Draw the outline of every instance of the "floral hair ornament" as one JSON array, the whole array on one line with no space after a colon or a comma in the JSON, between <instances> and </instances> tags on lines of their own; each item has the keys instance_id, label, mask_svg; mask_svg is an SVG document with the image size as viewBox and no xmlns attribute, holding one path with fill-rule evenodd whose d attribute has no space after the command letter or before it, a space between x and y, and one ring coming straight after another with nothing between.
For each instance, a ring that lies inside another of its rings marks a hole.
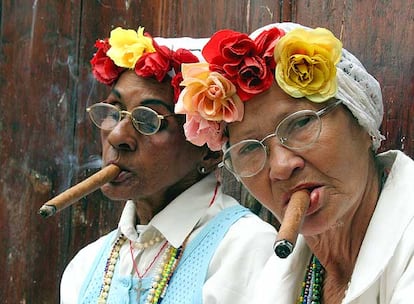
<instances>
[{"instance_id":1,"label":"floral hair ornament","mask_svg":"<svg viewBox=\"0 0 414 304\"><path fill-rule=\"evenodd\" d=\"M211 150L218 151L227 140L224 131L225 124L242 120L244 112L243 102L269 89L273 82L275 63L273 57L274 48L279 38L284 35L284 31L277 28L273 28L261 34L253 40L248 35L229 30L223 30L214 34L203 48L202 54L207 63L189 64L183 64L183 81L181 85L185 87L181 93L175 108L175 113L186 114L187 121L184 126L185 135L190 142L200 146L207 144Z\"/></svg>"},{"instance_id":2,"label":"floral hair ornament","mask_svg":"<svg viewBox=\"0 0 414 304\"><path fill-rule=\"evenodd\" d=\"M337 91L336 66L341 57L342 44L331 32L324 28L310 29L299 28L286 32L280 27L270 27L263 30L254 38L245 34L229 30L219 31L212 36L201 52L208 63L201 65L188 64L184 69L189 72L183 73L184 80L181 84L185 87L179 97L175 111L177 113L187 114L187 121L184 128L187 139L195 145L207 144L212 150L219 150L227 140L224 134L225 124L242 120L244 112L244 102L268 90L276 79L277 83L286 93L295 98L305 97L314 102L322 102L334 97Z\"/></svg>"},{"instance_id":3,"label":"floral hair ornament","mask_svg":"<svg viewBox=\"0 0 414 304\"><path fill-rule=\"evenodd\" d=\"M335 96L337 89L336 66L341 57L342 43L328 30L324 28L311 29L297 28L289 32L279 40L274 51L274 58L277 65L275 75L276 80L280 88L292 97L297 98L305 97L311 101L318 103L323 102Z\"/></svg>"},{"instance_id":4,"label":"floral hair ornament","mask_svg":"<svg viewBox=\"0 0 414 304\"><path fill-rule=\"evenodd\" d=\"M96 41L95 46L97 50L90 62L92 66L92 72L95 78L100 82L107 85L112 85L119 77L121 73L127 69L134 70L137 75L146 78L153 78L160 82L165 81L167 74L171 79L171 84L174 89L174 101L176 102L179 94L181 90L180 83L182 79L181 68L181 63L195 63L200 61L190 50L180 48L174 51L166 46L160 45L147 33L145 32L143 27L139 27L137 31L130 29L125 29L118 27L110 32L110 37L105 39Z\"/></svg>"}]
</instances>

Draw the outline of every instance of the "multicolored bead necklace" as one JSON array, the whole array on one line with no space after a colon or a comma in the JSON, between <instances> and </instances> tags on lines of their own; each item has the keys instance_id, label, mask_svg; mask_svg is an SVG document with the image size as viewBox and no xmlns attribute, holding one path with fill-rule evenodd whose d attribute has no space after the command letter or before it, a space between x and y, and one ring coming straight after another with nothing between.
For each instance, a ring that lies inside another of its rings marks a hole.
<instances>
[{"instance_id":1,"label":"multicolored bead necklace","mask_svg":"<svg viewBox=\"0 0 414 304\"><path fill-rule=\"evenodd\" d=\"M173 274L175 270L178 265L184 251L188 239L188 235L181 247L177 248L172 247L174 246L169 246L164 257L164 263L162 263L156 272L150 289L146 300L146 304L160 304L165 295L166 290Z\"/></svg>"},{"instance_id":2,"label":"multicolored bead necklace","mask_svg":"<svg viewBox=\"0 0 414 304\"><path fill-rule=\"evenodd\" d=\"M179 263L191 233L184 240L182 247L176 248L170 245L165 250L163 257L155 274L146 300L146 304L160 304L165 295L168 285L175 270ZM110 254L107 260L105 270L103 281L98 300L98 304L106 304L116 263L119 259L119 253L122 246L127 239L123 234L120 234L113 246ZM132 247L143 250L165 239L162 235L158 235L154 239L144 243L138 243L140 244L130 242L130 248L133 259ZM165 247L164 244L148 268L144 272L142 275L138 272L136 265L134 264L135 269L140 280L147 273L157 259L159 255ZM215 188L209 207L214 203L217 193L219 185L217 181Z\"/></svg>"},{"instance_id":3,"label":"multicolored bead necklace","mask_svg":"<svg viewBox=\"0 0 414 304\"><path fill-rule=\"evenodd\" d=\"M160 265L154 276L154 278L146 300L146 304L159 304L162 300L172 276L175 270L178 265L184 251L184 249L188 240L188 235L181 247L177 248L170 245L168 247L165 251L164 256L161 260ZM115 242L106 263L103 281L98 300L98 304L106 304L114 272L115 266L119 258L119 251L127 239L122 233ZM146 269L145 274L148 270L150 269ZM166 247L163 245L162 249Z\"/></svg>"},{"instance_id":4,"label":"multicolored bead necklace","mask_svg":"<svg viewBox=\"0 0 414 304\"><path fill-rule=\"evenodd\" d=\"M107 300L108 295L114 272L115 266L119 258L119 252L122 246L126 240L126 237L122 234L120 234L120 235L115 242L113 246L110 254L108 258L106 263L104 275L103 282L98 300L98 304L105 304Z\"/></svg>"},{"instance_id":5,"label":"multicolored bead necklace","mask_svg":"<svg viewBox=\"0 0 414 304\"><path fill-rule=\"evenodd\" d=\"M318 304L322 303L322 289L324 274L324 269L317 258L313 254L312 256L309 265L308 265L304 280L302 284L302 291L300 295L297 300L297 304Z\"/></svg>"}]
</instances>

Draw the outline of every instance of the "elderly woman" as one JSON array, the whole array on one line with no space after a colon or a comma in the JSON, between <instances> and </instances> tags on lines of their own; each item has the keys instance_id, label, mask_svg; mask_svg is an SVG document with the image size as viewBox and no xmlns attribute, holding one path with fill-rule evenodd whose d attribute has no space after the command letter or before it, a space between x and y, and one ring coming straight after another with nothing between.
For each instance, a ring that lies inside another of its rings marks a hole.
<instances>
[{"instance_id":1,"label":"elderly woman","mask_svg":"<svg viewBox=\"0 0 414 304\"><path fill-rule=\"evenodd\" d=\"M101 82L111 86L111 91L105 100L91 106L87 110L93 123L101 130L103 165L116 164L122 169L121 173L111 182L102 187L103 194L116 201L127 201L117 229L82 249L68 265L63 275L61 285L61 303L248 303L252 290L248 288L271 255L275 232L273 228L223 193L214 172L221 158L221 153L212 151L206 146L198 147L186 141L183 130L184 116L174 114L174 105L180 91L181 74L180 69L183 62L191 63L200 61L189 49L200 49L204 41L187 38L179 39L153 39L140 27L138 31L115 28L108 39L96 41L97 51L91 61L93 74ZM177 48L181 45L188 49Z\"/></svg>"},{"instance_id":2,"label":"elderly woman","mask_svg":"<svg viewBox=\"0 0 414 304\"><path fill-rule=\"evenodd\" d=\"M383 113L382 97L379 84L355 57L342 47L342 43L329 30L321 28L313 29L290 23L280 23L264 27L250 35L224 30L213 35L202 50L207 64L188 64L183 67L185 89L181 93L175 111L187 114L186 135L195 144L209 143L211 147L224 143L223 163L265 207L271 210L282 223L292 195L300 190L309 193L309 202L295 247L287 258L281 259L275 255L270 258L257 285L255 303L409 303L414 285L414 204L410 203L414 196L414 162L402 152L390 151L380 154L376 152L384 138L379 131ZM199 98L202 88L198 84L202 80L214 94ZM207 132L216 135L206 137Z\"/></svg>"}]
</instances>

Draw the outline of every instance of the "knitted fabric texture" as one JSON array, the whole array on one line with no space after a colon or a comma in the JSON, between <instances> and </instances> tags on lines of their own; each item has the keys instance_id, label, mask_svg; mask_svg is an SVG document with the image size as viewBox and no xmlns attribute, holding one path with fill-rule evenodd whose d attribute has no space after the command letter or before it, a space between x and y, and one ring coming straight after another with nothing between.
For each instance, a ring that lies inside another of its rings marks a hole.
<instances>
[{"instance_id":1,"label":"knitted fabric texture","mask_svg":"<svg viewBox=\"0 0 414 304\"><path fill-rule=\"evenodd\" d=\"M217 215L196 237L185 250L179 266L174 274L167 290L166 295L162 302L164 304L172 304L181 303L186 304L202 304L202 288L206 279L207 274L210 261L222 239L232 224L245 215L251 213L248 209L239 205L227 208Z\"/></svg>"},{"instance_id":2,"label":"knitted fabric texture","mask_svg":"<svg viewBox=\"0 0 414 304\"><path fill-rule=\"evenodd\" d=\"M379 130L383 117L384 112L381 89L377 80L367 72L365 68L357 58L343 47L341 60L337 65L337 72L338 90L334 98L341 100L344 105L350 110L359 123L368 133L372 138L372 148L375 152L385 138ZM250 36L253 39L263 31L275 27L282 29L286 32L298 27L309 28L295 23L286 22L284 23L276 23L267 25L254 31Z\"/></svg>"},{"instance_id":3,"label":"knitted fabric texture","mask_svg":"<svg viewBox=\"0 0 414 304\"><path fill-rule=\"evenodd\" d=\"M202 303L202 290L207 273L210 261L221 241L232 224L245 215L251 213L248 209L239 205L225 209L215 216L203 230L189 243L184 252L181 260L168 286L165 296L162 301L163 304L193 304ZM106 261L108 257L117 231L113 231L107 238L106 242L97 256L84 283L80 293L78 302L83 304L96 303L99 296L103 278ZM115 304L124 303L136 303L137 295L138 279L132 275L124 276L120 275L116 266L109 293L107 303ZM145 277L141 282L141 291L139 303L144 303L150 290L153 278L151 277Z\"/></svg>"}]
</instances>

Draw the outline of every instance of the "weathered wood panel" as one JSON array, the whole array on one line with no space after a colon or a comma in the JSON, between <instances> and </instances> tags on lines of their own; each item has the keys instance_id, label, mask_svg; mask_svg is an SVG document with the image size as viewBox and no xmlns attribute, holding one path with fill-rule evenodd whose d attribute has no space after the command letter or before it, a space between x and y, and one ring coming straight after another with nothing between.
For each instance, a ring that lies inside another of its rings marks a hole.
<instances>
[{"instance_id":1,"label":"weathered wood panel","mask_svg":"<svg viewBox=\"0 0 414 304\"><path fill-rule=\"evenodd\" d=\"M40 220L36 213L39 205L55 193L65 188L71 183L73 175L73 162L77 159L73 153L74 141L74 124L76 117L74 97L78 47L77 36L80 3L76 1L66 2L50 1L46 2L2 1L1 14L0 110L1 150L0 201L1 237L0 264L3 274L0 284L0 297L2 303L56 303L56 288L60 270L64 265L64 257L67 253L67 216L53 218L46 224Z\"/></svg>"},{"instance_id":2,"label":"weathered wood panel","mask_svg":"<svg viewBox=\"0 0 414 304\"><path fill-rule=\"evenodd\" d=\"M22 1L2 0L0 4L0 208L0 267L3 271L0 287L1 303L57 303L60 276L69 259L83 246L116 226L122 203L110 203L98 192L92 194L73 207L45 221L36 214L39 207L47 200L93 172L99 165L100 146L98 132L90 123L85 112L85 107L103 98L107 93L107 89L93 80L90 74L89 61L94 50L93 43L98 38L106 37L114 26L135 27L142 25L155 36L187 36L206 37L222 27L249 32L263 25L281 20L296 20L304 24L329 27L338 35L342 33L345 47L360 57L367 67L384 85L384 99L386 103L386 115L382 129L388 138L385 144L386 148L401 148L414 157L414 127L413 123L414 65L410 46L414 45L413 36L413 1L396 0L390 1L341 1L311 0L303 1L222 0L214 1L189 0L173 1L165 0L143 1L108 0L92 1ZM246 193L235 183L228 183L226 189L245 200Z\"/></svg>"}]
</instances>

